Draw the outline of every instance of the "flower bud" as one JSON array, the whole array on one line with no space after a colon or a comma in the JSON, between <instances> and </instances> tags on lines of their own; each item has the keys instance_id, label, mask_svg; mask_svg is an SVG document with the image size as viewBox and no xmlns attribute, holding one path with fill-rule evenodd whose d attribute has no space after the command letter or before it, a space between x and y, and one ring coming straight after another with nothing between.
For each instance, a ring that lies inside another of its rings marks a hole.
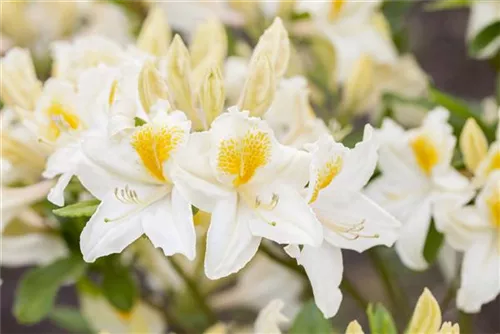
<instances>
[{"instance_id":1,"label":"flower bud","mask_svg":"<svg viewBox=\"0 0 500 334\"><path fill-rule=\"evenodd\" d=\"M152 61L146 61L139 75L138 85L139 97L142 105L145 112L149 112L151 107L160 99L165 100L169 99L167 86L157 69Z\"/></svg>"},{"instance_id":2,"label":"flower bud","mask_svg":"<svg viewBox=\"0 0 500 334\"><path fill-rule=\"evenodd\" d=\"M436 333L440 328L442 319L441 312L440 308L438 303L430 291L426 287L424 291L419 298L413 314L411 320L410 324L407 330L407 333Z\"/></svg>"},{"instance_id":3,"label":"flower bud","mask_svg":"<svg viewBox=\"0 0 500 334\"><path fill-rule=\"evenodd\" d=\"M488 152L488 143L485 135L477 123L473 118L469 118L466 122L462 130L459 140L459 144L462 154L465 166L469 171L474 172L477 168L481 162L486 156Z\"/></svg>"},{"instance_id":4,"label":"flower bud","mask_svg":"<svg viewBox=\"0 0 500 334\"><path fill-rule=\"evenodd\" d=\"M225 58L227 51L227 36L223 24L218 19L213 18L198 25L190 45L189 51L191 58L191 67L194 69L201 65L207 58L213 58L213 62L219 66L220 66Z\"/></svg>"},{"instance_id":5,"label":"flower bud","mask_svg":"<svg viewBox=\"0 0 500 334\"><path fill-rule=\"evenodd\" d=\"M0 86L3 102L9 106L17 106L30 111L34 109L37 100L41 92L41 84L36 75L34 66L29 51L19 48L15 48L8 52L6 56L1 59L0 64L0 71L2 74L0 80Z\"/></svg>"},{"instance_id":6,"label":"flower bud","mask_svg":"<svg viewBox=\"0 0 500 334\"><path fill-rule=\"evenodd\" d=\"M438 334L460 334L460 329L458 324L451 325L453 324L450 322L444 322Z\"/></svg>"},{"instance_id":7,"label":"flower bud","mask_svg":"<svg viewBox=\"0 0 500 334\"><path fill-rule=\"evenodd\" d=\"M268 54L268 56L274 68L275 74L277 78L283 77L287 69L290 56L290 43L287 30L285 28L280 18L276 18L272 24L261 36L252 56L251 63L253 62L264 53Z\"/></svg>"},{"instance_id":8,"label":"flower bud","mask_svg":"<svg viewBox=\"0 0 500 334\"><path fill-rule=\"evenodd\" d=\"M346 329L345 334L364 334L364 333L361 326L360 325L355 319L354 321L350 322L347 328Z\"/></svg>"},{"instance_id":9,"label":"flower bud","mask_svg":"<svg viewBox=\"0 0 500 334\"><path fill-rule=\"evenodd\" d=\"M249 76L248 76L242 93L241 93L238 105L240 110L248 110L252 116L260 116L264 114L271 104L273 100L276 88L276 81L274 69L270 59L267 55L263 54L258 58L254 60L249 69Z\"/></svg>"},{"instance_id":10,"label":"flower bud","mask_svg":"<svg viewBox=\"0 0 500 334\"><path fill-rule=\"evenodd\" d=\"M200 106L204 112L207 126L211 124L214 119L218 116L223 109L225 100L225 94L222 74L219 68L215 67L210 70L206 76L204 81L201 86L199 94L199 98Z\"/></svg>"},{"instance_id":11,"label":"flower bud","mask_svg":"<svg viewBox=\"0 0 500 334\"><path fill-rule=\"evenodd\" d=\"M343 92L342 101L342 111L345 113L358 112L363 111L364 104L368 101L373 88L374 72L374 63L372 58L367 55L362 55L355 65L351 73L347 79Z\"/></svg>"},{"instance_id":12,"label":"flower bud","mask_svg":"<svg viewBox=\"0 0 500 334\"><path fill-rule=\"evenodd\" d=\"M163 9L159 7L155 7L150 10L148 15L142 26L140 33L137 39L137 47L141 50L156 56L166 56L168 49L168 45L171 38L171 31L169 26Z\"/></svg>"}]
</instances>

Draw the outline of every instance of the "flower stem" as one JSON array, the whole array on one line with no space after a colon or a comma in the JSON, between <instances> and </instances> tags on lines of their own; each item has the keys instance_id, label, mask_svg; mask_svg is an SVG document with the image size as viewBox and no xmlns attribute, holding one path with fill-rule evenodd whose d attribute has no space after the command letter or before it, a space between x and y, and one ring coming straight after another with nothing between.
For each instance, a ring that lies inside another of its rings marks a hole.
<instances>
[{"instance_id":1,"label":"flower stem","mask_svg":"<svg viewBox=\"0 0 500 334\"><path fill-rule=\"evenodd\" d=\"M194 299L198 302L200 307L204 313L211 324L216 323L217 321L217 316L208 304L205 297L198 288L196 282L189 277L177 262L171 257L168 258L173 268L176 272L183 280Z\"/></svg>"},{"instance_id":2,"label":"flower stem","mask_svg":"<svg viewBox=\"0 0 500 334\"><path fill-rule=\"evenodd\" d=\"M459 320L460 332L464 334L472 334L473 332L473 320L471 315L463 312L460 312L459 316Z\"/></svg>"}]
</instances>

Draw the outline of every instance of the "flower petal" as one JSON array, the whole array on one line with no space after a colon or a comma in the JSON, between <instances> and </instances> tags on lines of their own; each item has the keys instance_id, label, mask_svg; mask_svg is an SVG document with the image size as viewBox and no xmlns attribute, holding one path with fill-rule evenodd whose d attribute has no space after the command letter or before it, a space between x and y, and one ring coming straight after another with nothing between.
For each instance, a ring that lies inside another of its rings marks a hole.
<instances>
[{"instance_id":1,"label":"flower petal","mask_svg":"<svg viewBox=\"0 0 500 334\"><path fill-rule=\"evenodd\" d=\"M211 223L207 235L207 245L205 263L205 272L207 277L211 279L216 279L227 276L238 271L245 266L256 253L260 243L261 238L253 236L249 228L252 218L251 211L244 204L239 201L236 192L233 195L226 199L218 201L212 213Z\"/></svg>"},{"instance_id":2,"label":"flower petal","mask_svg":"<svg viewBox=\"0 0 500 334\"><path fill-rule=\"evenodd\" d=\"M47 198L50 202L56 205L60 206L64 206L65 201L64 198L64 191L73 176L73 172L66 172L60 176L56 184L49 192Z\"/></svg>"},{"instance_id":3,"label":"flower petal","mask_svg":"<svg viewBox=\"0 0 500 334\"><path fill-rule=\"evenodd\" d=\"M18 267L30 265L40 265L47 264L64 257L68 255L68 250L63 239L56 235L41 233L28 233L30 234L12 237L3 235L1 238L2 239L1 246L2 255L0 260L1 265L7 267Z\"/></svg>"}]
</instances>

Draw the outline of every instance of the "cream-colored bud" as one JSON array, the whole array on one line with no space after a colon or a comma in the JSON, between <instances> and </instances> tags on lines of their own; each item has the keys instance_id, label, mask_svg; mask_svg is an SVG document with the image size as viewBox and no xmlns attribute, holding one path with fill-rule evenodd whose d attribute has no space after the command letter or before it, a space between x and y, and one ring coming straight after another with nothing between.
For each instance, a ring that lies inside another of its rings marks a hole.
<instances>
[{"instance_id":1,"label":"cream-colored bud","mask_svg":"<svg viewBox=\"0 0 500 334\"><path fill-rule=\"evenodd\" d=\"M259 116L263 115L272 103L276 88L276 79L273 65L268 55L262 54L260 57L254 60L249 69L249 76L248 76L242 93L241 93L238 105L241 111L248 110L252 116Z\"/></svg>"},{"instance_id":2,"label":"cream-colored bud","mask_svg":"<svg viewBox=\"0 0 500 334\"><path fill-rule=\"evenodd\" d=\"M140 33L137 39L137 47L143 51L158 56L164 56L167 54L168 48L171 38L171 31L166 19L166 15L163 9L158 6L151 8L148 15L142 26Z\"/></svg>"},{"instance_id":3,"label":"cream-colored bud","mask_svg":"<svg viewBox=\"0 0 500 334\"><path fill-rule=\"evenodd\" d=\"M363 106L368 100L373 89L374 81L374 71L375 71L373 59L369 55L364 55L359 58L347 80L343 90L342 99L342 113L363 112Z\"/></svg>"},{"instance_id":4,"label":"cream-colored bud","mask_svg":"<svg viewBox=\"0 0 500 334\"><path fill-rule=\"evenodd\" d=\"M195 110L193 100L193 92L190 81L191 73L190 58L188 50L185 45L180 36L176 34L169 48L166 59L166 73L167 83L170 95L174 99L171 102L175 108L185 112L192 122L195 129L201 128L202 124L200 119Z\"/></svg>"},{"instance_id":5,"label":"cream-colored bud","mask_svg":"<svg viewBox=\"0 0 500 334\"><path fill-rule=\"evenodd\" d=\"M211 124L214 119L220 114L223 109L225 100L225 95L223 79L221 72L219 68L215 67L210 70L206 76L204 81L201 86L199 94L200 107L201 107L205 115L206 123L207 126Z\"/></svg>"},{"instance_id":6,"label":"cream-colored bud","mask_svg":"<svg viewBox=\"0 0 500 334\"><path fill-rule=\"evenodd\" d=\"M346 329L345 334L364 334L363 330L359 323L355 320L351 322L350 322L347 328Z\"/></svg>"},{"instance_id":7,"label":"cream-colored bud","mask_svg":"<svg viewBox=\"0 0 500 334\"><path fill-rule=\"evenodd\" d=\"M469 171L474 172L477 168L481 162L486 156L488 152L488 142L485 135L477 123L473 118L469 118L466 122L462 130L459 140L459 144L462 154L465 165Z\"/></svg>"},{"instance_id":8,"label":"cream-colored bud","mask_svg":"<svg viewBox=\"0 0 500 334\"><path fill-rule=\"evenodd\" d=\"M161 76L159 72L152 61L146 61L139 75L138 88L140 100L145 112L149 112L151 107L160 99L165 100L169 98L167 85Z\"/></svg>"},{"instance_id":9,"label":"cream-colored bud","mask_svg":"<svg viewBox=\"0 0 500 334\"><path fill-rule=\"evenodd\" d=\"M282 77L285 73L287 69L290 56L290 43L287 31L283 25L281 19L277 17L272 24L261 36L252 56L251 62L253 62L263 54L267 54L274 68L275 74L278 78Z\"/></svg>"},{"instance_id":10,"label":"cream-colored bud","mask_svg":"<svg viewBox=\"0 0 500 334\"><path fill-rule=\"evenodd\" d=\"M192 39L189 50L191 58L191 64L192 68L196 68L204 62L207 57L213 58L213 61L217 63L217 67L221 65L227 54L227 37L224 26L217 18L213 18L198 25Z\"/></svg>"},{"instance_id":11,"label":"cream-colored bud","mask_svg":"<svg viewBox=\"0 0 500 334\"><path fill-rule=\"evenodd\" d=\"M442 317L440 307L434 296L432 294L426 287L424 291L419 298L406 333L436 333L439 329L441 325Z\"/></svg>"},{"instance_id":12,"label":"cream-colored bud","mask_svg":"<svg viewBox=\"0 0 500 334\"><path fill-rule=\"evenodd\" d=\"M437 334L460 334L460 329L459 324L453 324L450 322L444 322L440 330Z\"/></svg>"},{"instance_id":13,"label":"cream-colored bud","mask_svg":"<svg viewBox=\"0 0 500 334\"><path fill-rule=\"evenodd\" d=\"M0 64L0 71L1 75L0 82L1 95L4 103L9 106L17 106L27 110L33 110L37 100L41 92L41 82L37 79L35 70L31 56L28 50L15 48L8 52L6 56L1 59Z\"/></svg>"}]
</instances>

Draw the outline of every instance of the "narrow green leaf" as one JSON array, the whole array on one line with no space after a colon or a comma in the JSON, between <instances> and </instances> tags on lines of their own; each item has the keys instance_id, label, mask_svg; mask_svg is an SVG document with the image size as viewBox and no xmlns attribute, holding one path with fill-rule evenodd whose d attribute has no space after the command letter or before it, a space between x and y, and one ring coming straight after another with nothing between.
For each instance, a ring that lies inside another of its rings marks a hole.
<instances>
[{"instance_id":1,"label":"narrow green leaf","mask_svg":"<svg viewBox=\"0 0 500 334\"><path fill-rule=\"evenodd\" d=\"M86 320L82 315L78 309L69 307L56 307L49 313L49 319L62 329L72 332L77 333L92 333L92 329Z\"/></svg>"},{"instance_id":2,"label":"narrow green leaf","mask_svg":"<svg viewBox=\"0 0 500 334\"><path fill-rule=\"evenodd\" d=\"M138 117L135 117L134 119L135 123L135 127L138 127L143 125L147 123L146 121Z\"/></svg>"},{"instance_id":3,"label":"narrow green leaf","mask_svg":"<svg viewBox=\"0 0 500 334\"><path fill-rule=\"evenodd\" d=\"M436 259L439 251L443 242L444 235L436 229L434 221L432 219L429 229L424 247L423 254L426 261L431 265Z\"/></svg>"},{"instance_id":4,"label":"narrow green leaf","mask_svg":"<svg viewBox=\"0 0 500 334\"><path fill-rule=\"evenodd\" d=\"M431 11L448 10L457 9L470 6L471 2L470 0L437 0L439 1L434 1L429 3L424 6L425 11Z\"/></svg>"},{"instance_id":5,"label":"narrow green leaf","mask_svg":"<svg viewBox=\"0 0 500 334\"><path fill-rule=\"evenodd\" d=\"M500 21L495 21L497 22L492 23L483 29L469 42L468 49L469 54L473 57L478 56L481 52L483 50L491 44L495 40L500 36Z\"/></svg>"},{"instance_id":6,"label":"narrow green leaf","mask_svg":"<svg viewBox=\"0 0 500 334\"><path fill-rule=\"evenodd\" d=\"M107 300L116 308L121 311L126 312L130 311L134 305L138 297L138 293L136 283L131 272L127 268L115 266L107 269L104 273L104 276L102 284L102 290Z\"/></svg>"},{"instance_id":7,"label":"narrow green leaf","mask_svg":"<svg viewBox=\"0 0 500 334\"><path fill-rule=\"evenodd\" d=\"M73 218L80 217L89 217L93 215L97 208L100 203L100 201L96 199L85 201L73 204L57 209L53 210L54 214L61 217L69 217Z\"/></svg>"},{"instance_id":8,"label":"narrow green leaf","mask_svg":"<svg viewBox=\"0 0 500 334\"><path fill-rule=\"evenodd\" d=\"M13 309L13 313L19 322L25 324L32 324L38 322L47 316L52 309L57 292L60 286L67 280L71 278L77 278L84 272L85 264L79 257L74 256L64 259L58 260L48 266L36 268L31 270L23 277L18 286L15 297Z\"/></svg>"},{"instance_id":9,"label":"narrow green leaf","mask_svg":"<svg viewBox=\"0 0 500 334\"><path fill-rule=\"evenodd\" d=\"M372 305L371 303L366 311L368 319L371 333L384 334L397 334L397 329L395 325L394 321L390 313L380 304Z\"/></svg>"},{"instance_id":10,"label":"narrow green leaf","mask_svg":"<svg viewBox=\"0 0 500 334\"><path fill-rule=\"evenodd\" d=\"M311 334L329 334L333 332L333 327L329 320L324 318L322 313L315 305L314 301L310 301L304 305L299 313L295 318L291 328L289 332L291 334L302 334L306 333Z\"/></svg>"}]
</instances>

